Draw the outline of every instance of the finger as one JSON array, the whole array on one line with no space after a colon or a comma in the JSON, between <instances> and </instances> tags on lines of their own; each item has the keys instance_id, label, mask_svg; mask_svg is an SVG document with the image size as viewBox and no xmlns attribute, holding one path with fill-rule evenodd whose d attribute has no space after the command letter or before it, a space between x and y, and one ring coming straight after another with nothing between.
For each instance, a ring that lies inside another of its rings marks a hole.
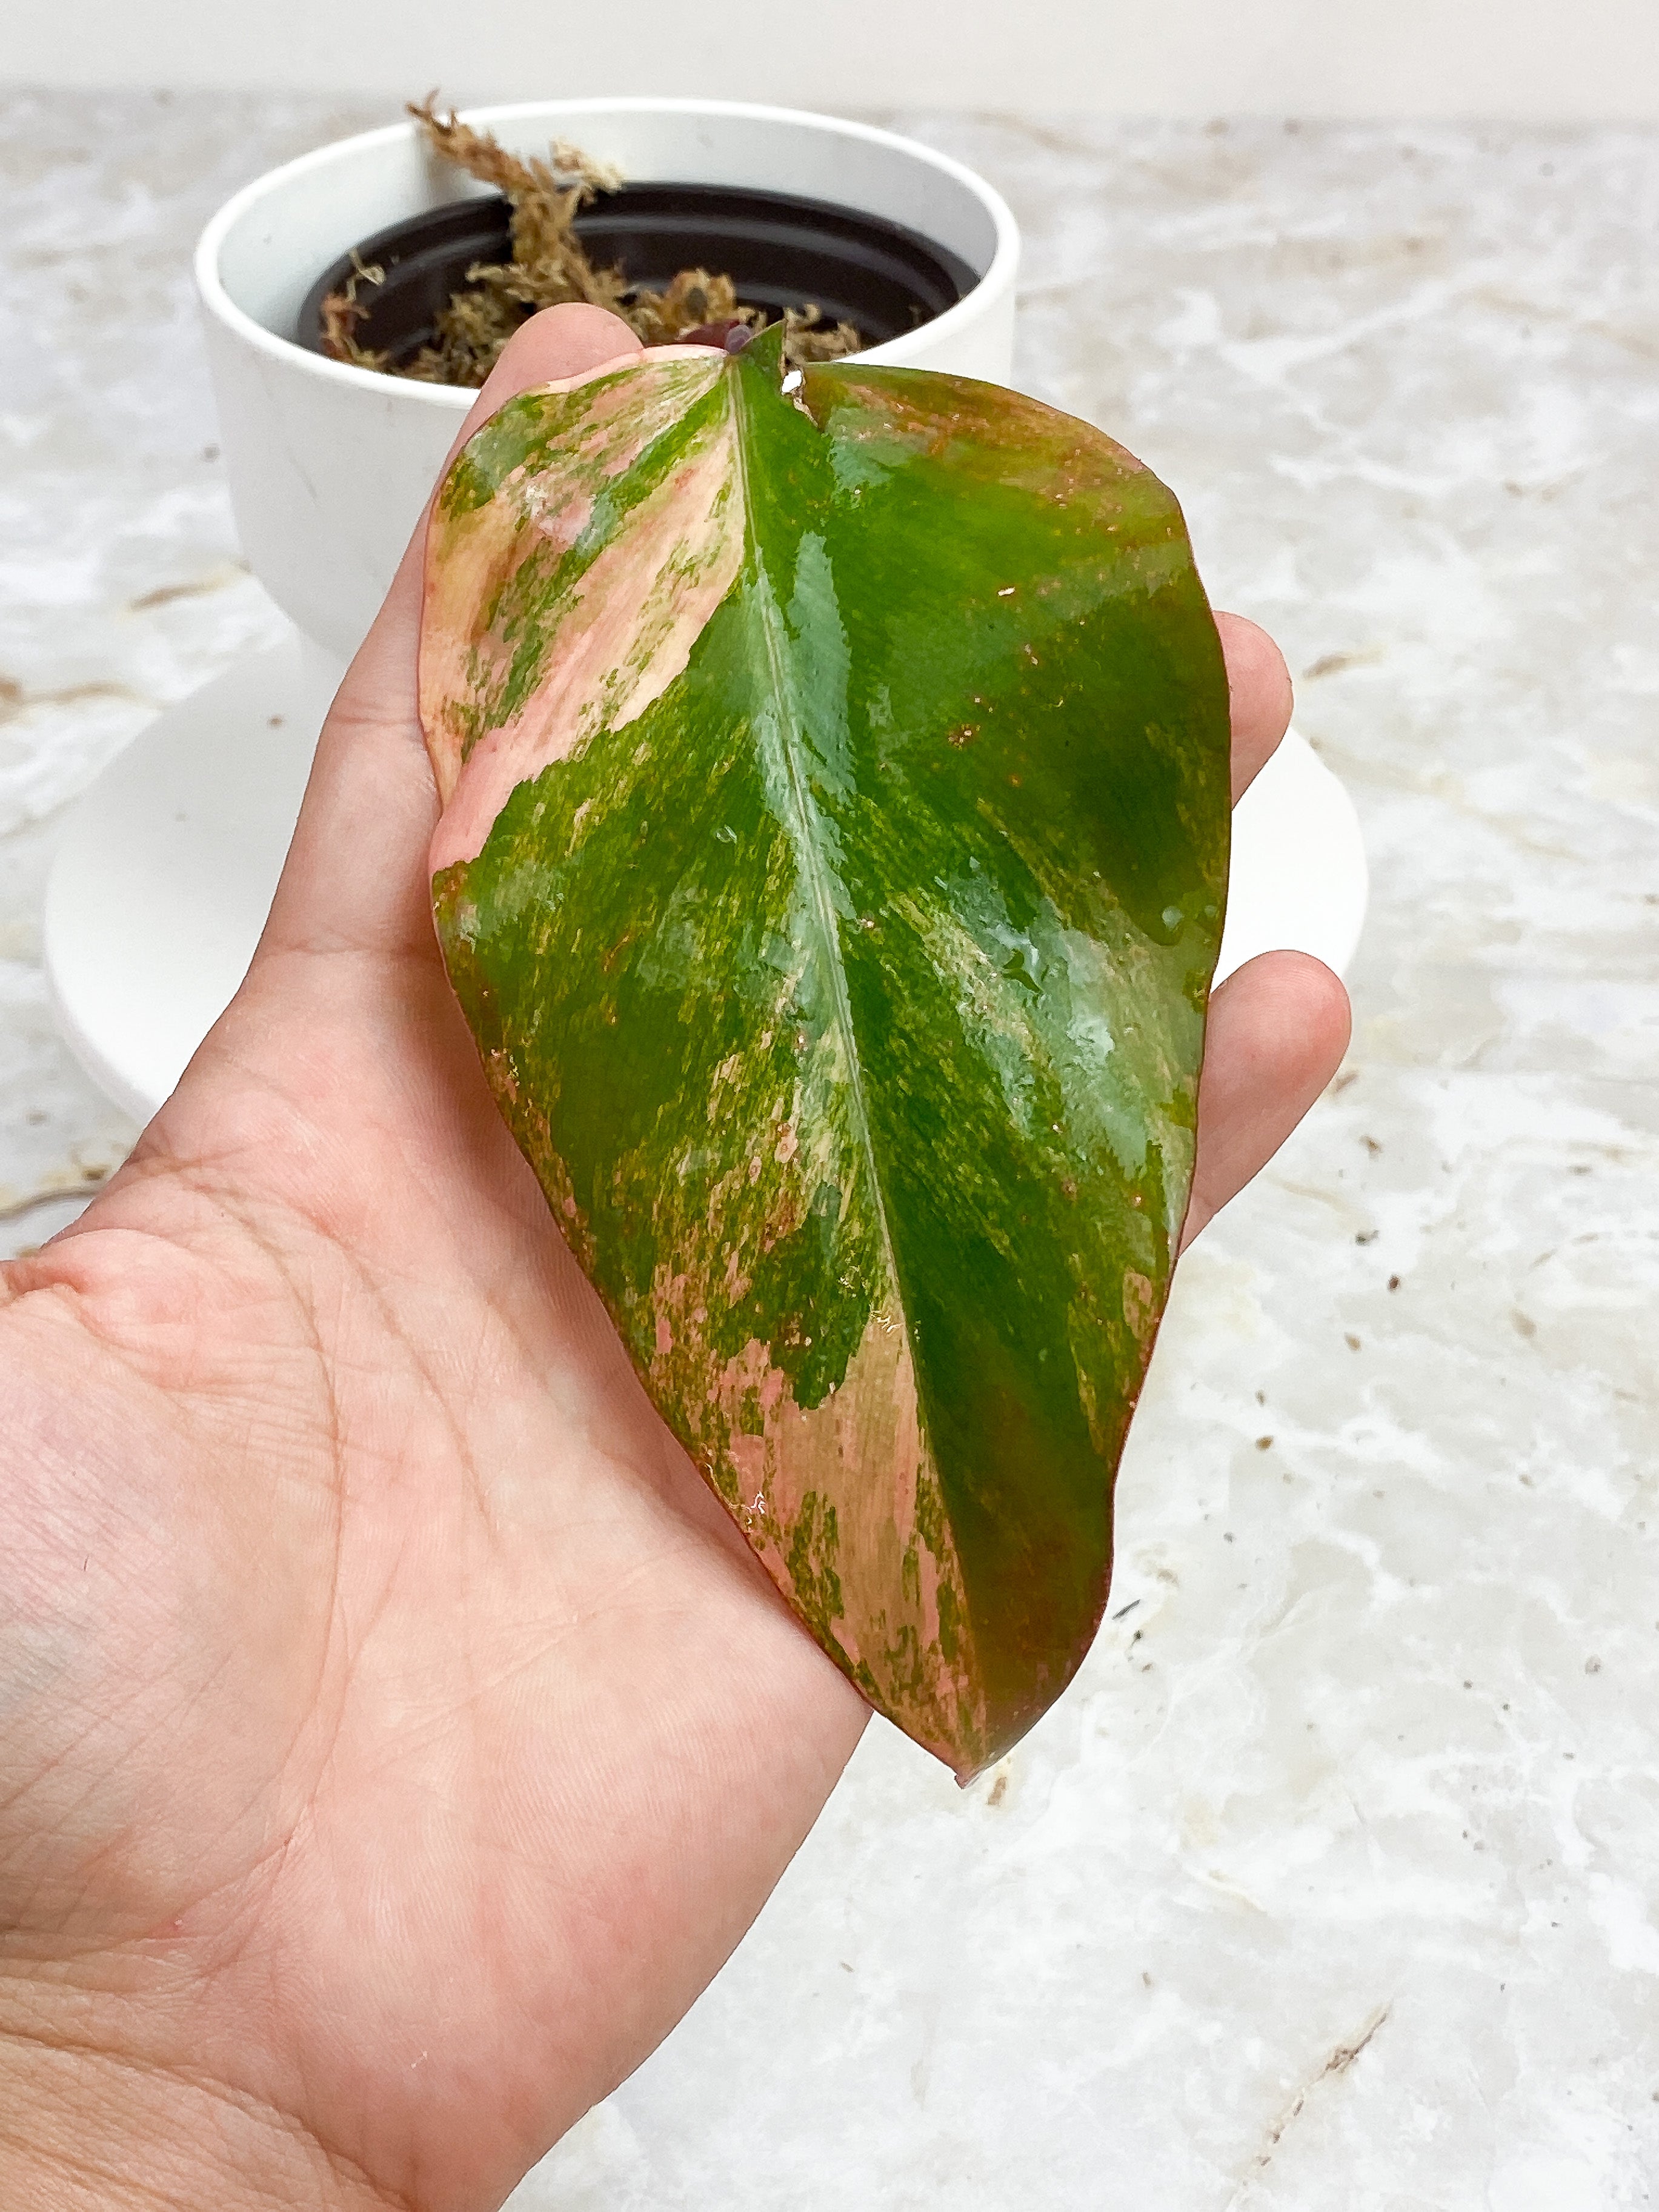
<instances>
[{"instance_id":1,"label":"finger","mask_svg":"<svg viewBox=\"0 0 1659 2212\"><path fill-rule=\"evenodd\" d=\"M1230 687L1232 738L1232 799L1235 805L1279 744L1288 726L1292 706L1292 684L1282 653L1267 633L1255 623L1235 614L1218 612L1214 617L1223 650Z\"/></svg>"},{"instance_id":2,"label":"finger","mask_svg":"<svg viewBox=\"0 0 1659 2212\"><path fill-rule=\"evenodd\" d=\"M416 712L416 659L426 514L423 510L382 608L349 668L324 725L302 810L262 949L350 950L388 953L431 948L432 933L423 861L438 807ZM456 435L448 458L515 392L557 378L580 374L641 349L639 339L618 319L591 305L568 305L533 316L510 340Z\"/></svg>"},{"instance_id":3,"label":"finger","mask_svg":"<svg viewBox=\"0 0 1659 2212\"><path fill-rule=\"evenodd\" d=\"M1342 983L1326 965L1307 954L1285 951L1263 953L1238 969L1211 998L1198 1108L1197 1152L1190 1201L1181 1241L1182 1249L1273 1157L1334 1076L1348 1043L1351 1027L1349 1001Z\"/></svg>"}]
</instances>

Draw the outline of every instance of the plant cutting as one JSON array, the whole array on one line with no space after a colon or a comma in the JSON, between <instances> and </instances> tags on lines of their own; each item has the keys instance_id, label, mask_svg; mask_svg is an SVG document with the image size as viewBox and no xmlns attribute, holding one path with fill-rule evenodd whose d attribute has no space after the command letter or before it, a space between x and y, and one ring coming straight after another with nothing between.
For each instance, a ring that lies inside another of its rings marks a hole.
<instances>
[{"instance_id":1,"label":"plant cutting","mask_svg":"<svg viewBox=\"0 0 1659 2212\"><path fill-rule=\"evenodd\" d=\"M1027 398L966 379L848 361L786 370L778 330L742 347L664 347L518 397L471 439L444 480L428 526L420 711L443 805L429 856L439 937L496 1100L655 1402L806 1627L872 1704L966 1778L1009 1747L1064 1688L1097 1627L1109 1577L1112 1480L1164 1306L1188 1197L1206 997L1220 935L1228 856L1228 696L1218 644L1176 500L1147 471L1099 432Z\"/></svg>"}]
</instances>

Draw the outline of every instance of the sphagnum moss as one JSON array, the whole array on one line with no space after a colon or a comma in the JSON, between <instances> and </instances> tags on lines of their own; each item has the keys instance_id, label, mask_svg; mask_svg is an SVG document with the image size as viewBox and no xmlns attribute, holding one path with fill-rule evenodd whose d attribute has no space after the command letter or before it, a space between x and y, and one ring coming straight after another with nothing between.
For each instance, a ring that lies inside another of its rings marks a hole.
<instances>
[{"instance_id":1,"label":"sphagnum moss","mask_svg":"<svg viewBox=\"0 0 1659 2212\"><path fill-rule=\"evenodd\" d=\"M530 312L572 301L599 305L623 319L647 345L671 343L706 329L722 334L732 325L765 328L765 310L740 302L732 276L700 269L682 270L662 291L631 285L623 267L595 268L574 228L580 210L623 182L620 173L561 140L550 147L550 161L521 158L451 113L441 115L431 99L408 106L436 153L503 194L512 209L512 258L503 264L473 264L437 319L437 338L404 362L358 343L356 331L368 313L361 288L383 282L384 270L359 262L346 285L324 300L322 312L325 350L336 360L416 380L470 387L481 386L506 343ZM864 337L852 323L826 324L816 306L784 311L784 349L793 366L837 359L861 349Z\"/></svg>"}]
</instances>

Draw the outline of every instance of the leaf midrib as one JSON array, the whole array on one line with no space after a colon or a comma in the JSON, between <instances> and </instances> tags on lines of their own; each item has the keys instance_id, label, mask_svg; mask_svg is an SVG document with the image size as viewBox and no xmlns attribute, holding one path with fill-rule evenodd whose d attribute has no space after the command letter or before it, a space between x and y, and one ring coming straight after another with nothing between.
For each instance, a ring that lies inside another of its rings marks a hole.
<instances>
[{"instance_id":1,"label":"leaf midrib","mask_svg":"<svg viewBox=\"0 0 1659 2212\"><path fill-rule=\"evenodd\" d=\"M757 594L759 617L780 720L781 741L796 820L790 826L799 866L808 881L830 966L834 1018L846 1053L854 1129L865 1162L896 1319L909 1346L918 1429L924 1452L927 1448L921 1374L903 1297L865 1090L862 1061L848 999L838 929L826 871L811 827L815 811L799 757L799 730L789 675L787 641L780 635L781 609L764 562L750 482L747 445L749 416L744 368L735 360L727 374L733 396L735 448L744 510L744 528L765 589Z\"/></svg>"}]
</instances>

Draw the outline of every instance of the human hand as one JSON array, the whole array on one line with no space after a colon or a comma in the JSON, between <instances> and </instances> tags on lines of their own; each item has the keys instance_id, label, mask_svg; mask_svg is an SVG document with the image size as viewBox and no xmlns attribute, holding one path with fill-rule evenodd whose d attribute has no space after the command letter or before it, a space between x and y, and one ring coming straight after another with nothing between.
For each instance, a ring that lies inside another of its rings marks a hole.
<instances>
[{"instance_id":1,"label":"human hand","mask_svg":"<svg viewBox=\"0 0 1659 2212\"><path fill-rule=\"evenodd\" d=\"M74 1228L0 1276L0 2203L29 2204L494 2206L556 2136L649 2051L731 1951L811 1823L862 1729L866 1708L790 1615L652 1409L495 1110L436 954L424 860L437 807L413 704L419 558L411 552L330 714L282 887L247 981L126 1166ZM1346 999L1319 963L1284 953L1251 963L1213 999L1190 1228L1202 1224L1271 1154L1332 1073L1346 1037ZM538 315L503 356L470 421L523 386L633 350L632 337L596 309ZM1220 618L1234 694L1236 793L1272 752L1289 715L1284 663L1259 630Z\"/></svg>"}]
</instances>

